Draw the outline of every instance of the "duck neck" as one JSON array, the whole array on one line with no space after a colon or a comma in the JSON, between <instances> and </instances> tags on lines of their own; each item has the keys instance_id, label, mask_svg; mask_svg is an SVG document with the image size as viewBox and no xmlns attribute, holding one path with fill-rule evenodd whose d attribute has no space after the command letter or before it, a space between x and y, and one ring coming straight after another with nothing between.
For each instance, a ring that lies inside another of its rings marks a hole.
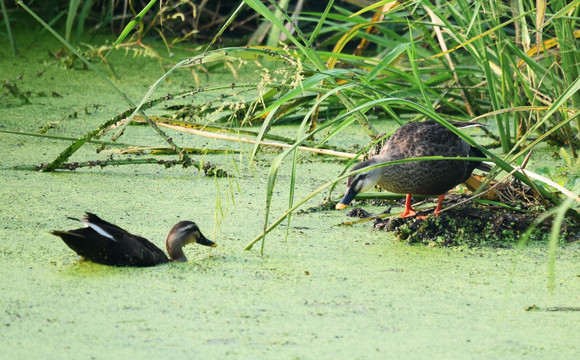
<instances>
[{"instance_id":1,"label":"duck neck","mask_svg":"<svg viewBox=\"0 0 580 360\"><path fill-rule=\"evenodd\" d=\"M182 262L188 261L184 253L183 248L184 245L182 241L172 238L168 237L166 241L166 246L168 254L171 261Z\"/></svg>"}]
</instances>

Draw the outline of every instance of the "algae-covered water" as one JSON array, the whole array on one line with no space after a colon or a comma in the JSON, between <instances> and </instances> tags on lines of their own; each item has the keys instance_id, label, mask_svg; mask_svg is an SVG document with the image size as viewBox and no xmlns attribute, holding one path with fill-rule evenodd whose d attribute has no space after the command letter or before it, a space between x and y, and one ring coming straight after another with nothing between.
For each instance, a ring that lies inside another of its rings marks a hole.
<instances>
[{"instance_id":1,"label":"algae-covered water","mask_svg":"<svg viewBox=\"0 0 580 360\"><path fill-rule=\"evenodd\" d=\"M306 212L294 215L288 234L284 225L267 236L263 257L257 249L243 252L242 248L262 231L267 177L272 154L259 154L256 164L248 166L247 147L170 133L181 146L234 148L243 152L235 155L209 155L204 159L228 169L235 179L216 179L199 175L195 169L169 168L151 165L83 169L73 172L40 173L13 169L17 166L49 162L70 143L66 141L0 133L0 276L0 358L12 359L231 358L273 358L286 359L483 358L577 359L579 355L580 313L572 311L545 311L555 307L578 307L580 302L580 273L578 245L558 248L553 293L548 290L547 247L539 246L515 249L430 248L400 244L388 233L370 231L370 225L337 226L346 219L343 211ZM0 98L0 130L33 132L52 121L55 125L48 133L78 137L128 107L90 71L62 68L45 54L59 47L48 39L12 58L4 41L0 50L1 79L17 80L20 90L32 92L27 106L3 92ZM48 231L79 226L65 217L77 217L89 210L163 247L166 232L177 220L194 219L205 234L220 244L213 249L191 246L185 249L190 262L141 269L108 267L83 261ZM121 78L114 81L137 102L162 72L160 64L150 59L113 53L111 60ZM312 158L300 164L296 198L301 198L339 174L343 165ZM148 127L130 127L120 141L138 145L164 145ZM287 207L288 167L281 169L272 209L275 218ZM184 71L172 79L161 92L192 86L192 75ZM76 161L106 158L109 154L96 154L97 145L86 145L71 159ZM306 204L313 207L323 201L324 193ZM224 69L220 82L228 83L230 74ZM362 142L366 139L353 128L353 135ZM78 117L66 117L76 111Z\"/></svg>"}]
</instances>

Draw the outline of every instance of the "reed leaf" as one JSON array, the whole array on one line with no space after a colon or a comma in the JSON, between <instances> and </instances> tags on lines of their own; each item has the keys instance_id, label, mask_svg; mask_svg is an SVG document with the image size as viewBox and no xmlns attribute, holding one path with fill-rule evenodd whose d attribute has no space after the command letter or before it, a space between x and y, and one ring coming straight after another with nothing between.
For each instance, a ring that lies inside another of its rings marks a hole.
<instances>
[{"instance_id":1,"label":"reed leaf","mask_svg":"<svg viewBox=\"0 0 580 360\"><path fill-rule=\"evenodd\" d=\"M69 8L68 10L66 22L65 39L70 42L70 37L74 23L74 21L77 15L78 8L80 4L80 0L70 0L69 3Z\"/></svg>"},{"instance_id":2,"label":"reed leaf","mask_svg":"<svg viewBox=\"0 0 580 360\"><path fill-rule=\"evenodd\" d=\"M124 40L134 28L138 24L142 21L142 19L151 8L158 0L150 0L148 4L127 24L119 36L116 40L113 45L113 49L122 42L125 41Z\"/></svg>"},{"instance_id":3,"label":"reed leaf","mask_svg":"<svg viewBox=\"0 0 580 360\"><path fill-rule=\"evenodd\" d=\"M5 3L5 0L0 0L0 7L5 24L8 40L9 38L10 45L12 50L12 54L15 56L17 53L17 48L15 40L13 35L9 17L8 14Z\"/></svg>"}]
</instances>

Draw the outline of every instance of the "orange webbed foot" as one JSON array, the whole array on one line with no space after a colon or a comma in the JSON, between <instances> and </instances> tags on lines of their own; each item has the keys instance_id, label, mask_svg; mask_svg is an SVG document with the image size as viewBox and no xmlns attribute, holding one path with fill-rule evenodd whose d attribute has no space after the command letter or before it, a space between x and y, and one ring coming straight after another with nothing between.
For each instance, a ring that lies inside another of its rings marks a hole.
<instances>
[{"instance_id":1,"label":"orange webbed foot","mask_svg":"<svg viewBox=\"0 0 580 360\"><path fill-rule=\"evenodd\" d=\"M405 211L398 216L402 218L410 217L414 217L416 214L416 212L412 209L405 209Z\"/></svg>"},{"instance_id":2,"label":"orange webbed foot","mask_svg":"<svg viewBox=\"0 0 580 360\"><path fill-rule=\"evenodd\" d=\"M411 204L411 194L406 194L405 210L400 215L401 218L416 216L416 212L412 209Z\"/></svg>"}]
</instances>

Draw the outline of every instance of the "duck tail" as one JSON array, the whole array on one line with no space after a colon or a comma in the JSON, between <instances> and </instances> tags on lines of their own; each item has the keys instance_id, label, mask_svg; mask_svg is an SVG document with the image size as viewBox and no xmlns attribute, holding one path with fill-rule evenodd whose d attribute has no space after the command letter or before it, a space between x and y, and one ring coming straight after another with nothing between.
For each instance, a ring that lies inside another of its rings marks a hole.
<instances>
[{"instance_id":1,"label":"duck tail","mask_svg":"<svg viewBox=\"0 0 580 360\"><path fill-rule=\"evenodd\" d=\"M491 171L492 167L493 166L489 165L494 163L485 162L479 161L481 162L474 162L476 161L472 162L474 164L474 168L477 169L487 172ZM475 147L471 147L469 154L470 157L480 157L487 158L483 152L479 149Z\"/></svg>"},{"instance_id":2,"label":"duck tail","mask_svg":"<svg viewBox=\"0 0 580 360\"><path fill-rule=\"evenodd\" d=\"M486 124L474 122L456 121L449 121L451 124L458 128L465 129L463 128L478 127L484 127L488 125Z\"/></svg>"},{"instance_id":3,"label":"duck tail","mask_svg":"<svg viewBox=\"0 0 580 360\"><path fill-rule=\"evenodd\" d=\"M486 172L490 172L492 168L493 167L489 164L484 162L480 162L475 168Z\"/></svg>"}]
</instances>

